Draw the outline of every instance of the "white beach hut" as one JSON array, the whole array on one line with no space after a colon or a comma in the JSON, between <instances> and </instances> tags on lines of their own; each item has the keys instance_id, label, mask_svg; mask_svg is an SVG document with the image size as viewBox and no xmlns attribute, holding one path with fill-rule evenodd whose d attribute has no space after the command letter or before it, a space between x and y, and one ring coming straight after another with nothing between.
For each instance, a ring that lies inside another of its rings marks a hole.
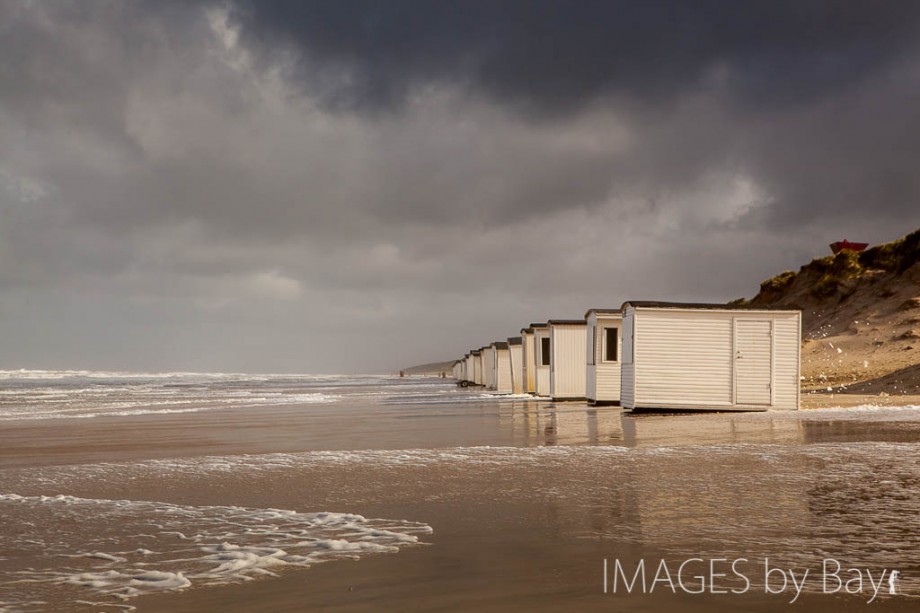
<instances>
[{"instance_id":1,"label":"white beach hut","mask_svg":"<svg viewBox=\"0 0 920 613\"><path fill-rule=\"evenodd\" d=\"M521 328L522 350L523 358L521 363L523 387L523 393L535 393L535 372L534 327Z\"/></svg>"},{"instance_id":2,"label":"white beach hut","mask_svg":"<svg viewBox=\"0 0 920 613\"><path fill-rule=\"evenodd\" d=\"M493 344L495 358L494 369L495 367L494 387L497 392L508 393L512 393L512 372L509 343L505 342L497 342Z\"/></svg>"},{"instance_id":3,"label":"white beach hut","mask_svg":"<svg viewBox=\"0 0 920 613\"><path fill-rule=\"evenodd\" d=\"M457 381L461 381L461 362L458 360L453 363L452 370L452 378Z\"/></svg>"},{"instance_id":4,"label":"white beach hut","mask_svg":"<svg viewBox=\"0 0 920 613\"><path fill-rule=\"evenodd\" d=\"M508 342L511 367L512 393L519 394L523 394L523 350L521 337L509 337Z\"/></svg>"},{"instance_id":5,"label":"white beach hut","mask_svg":"<svg viewBox=\"0 0 920 613\"><path fill-rule=\"evenodd\" d=\"M585 398L586 376L586 325L584 320L549 320L549 329L551 356L550 361L550 396L555 400L572 400Z\"/></svg>"},{"instance_id":6,"label":"white beach hut","mask_svg":"<svg viewBox=\"0 0 920 613\"><path fill-rule=\"evenodd\" d=\"M551 362L550 341L550 333L548 324L530 324L534 331L534 394L538 396L550 396L550 366Z\"/></svg>"},{"instance_id":7,"label":"white beach hut","mask_svg":"<svg viewBox=\"0 0 920 613\"><path fill-rule=\"evenodd\" d=\"M620 400L620 389L621 369L620 365L622 313L618 309L589 309L585 315L586 329L586 386L585 395L589 404L618 404Z\"/></svg>"},{"instance_id":8,"label":"white beach hut","mask_svg":"<svg viewBox=\"0 0 920 613\"><path fill-rule=\"evenodd\" d=\"M476 385L483 385L482 368L483 364L482 359L481 350L473 350L471 353L472 377L472 382Z\"/></svg>"},{"instance_id":9,"label":"white beach hut","mask_svg":"<svg viewBox=\"0 0 920 613\"><path fill-rule=\"evenodd\" d=\"M481 351L483 363L483 385L488 389L494 389L495 385L494 381L495 371L495 352L494 345L481 347Z\"/></svg>"},{"instance_id":10,"label":"white beach hut","mask_svg":"<svg viewBox=\"0 0 920 613\"><path fill-rule=\"evenodd\" d=\"M661 408L711 410L797 410L799 406L801 311L757 309L727 305L629 301L623 304L622 340L621 404L626 408Z\"/></svg>"}]
</instances>

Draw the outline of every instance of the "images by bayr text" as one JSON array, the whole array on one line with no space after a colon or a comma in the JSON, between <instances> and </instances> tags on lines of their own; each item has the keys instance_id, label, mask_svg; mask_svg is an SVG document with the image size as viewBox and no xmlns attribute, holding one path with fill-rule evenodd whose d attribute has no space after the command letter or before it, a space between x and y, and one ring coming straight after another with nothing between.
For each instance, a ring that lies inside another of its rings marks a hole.
<instances>
[{"instance_id":1,"label":"images by bayr text","mask_svg":"<svg viewBox=\"0 0 920 613\"><path fill-rule=\"evenodd\" d=\"M768 558L761 560L750 560L746 558L690 558L679 562L662 560L648 561L641 559L633 563L604 559L603 589L605 594L650 594L667 590L673 593L702 594L744 594L756 590L775 595L786 594L792 604L807 590L825 594L843 593L866 596L870 604L881 594L897 594L898 570L860 568L846 565L832 558L825 558L813 568L790 568L772 564Z\"/></svg>"}]
</instances>

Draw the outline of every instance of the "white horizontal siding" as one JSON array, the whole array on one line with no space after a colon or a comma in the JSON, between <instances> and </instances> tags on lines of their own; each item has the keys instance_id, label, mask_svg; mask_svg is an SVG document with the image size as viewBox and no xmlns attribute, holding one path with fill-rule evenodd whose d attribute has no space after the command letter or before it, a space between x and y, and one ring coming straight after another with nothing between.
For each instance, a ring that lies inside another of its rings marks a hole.
<instances>
[{"instance_id":1,"label":"white horizontal siding","mask_svg":"<svg viewBox=\"0 0 920 613\"><path fill-rule=\"evenodd\" d=\"M629 308L624 316L622 352L624 362L621 373L621 403L628 408L641 407L776 409L796 410L799 404L800 344L800 313L727 310L638 309ZM631 353L634 358L632 366L626 362Z\"/></svg>"},{"instance_id":2,"label":"white horizontal siding","mask_svg":"<svg viewBox=\"0 0 920 613\"><path fill-rule=\"evenodd\" d=\"M524 381L524 393L532 393L536 392L535 381L534 342L534 338L533 333L524 333L522 336L523 355L522 366L524 373L523 379Z\"/></svg>"},{"instance_id":3,"label":"white horizontal siding","mask_svg":"<svg viewBox=\"0 0 920 613\"><path fill-rule=\"evenodd\" d=\"M661 407L676 406L729 406L733 403L732 386L733 367L732 348L732 316L698 311L669 310L636 310L633 320L634 330L635 404L639 406Z\"/></svg>"},{"instance_id":4,"label":"white horizontal siding","mask_svg":"<svg viewBox=\"0 0 920 613\"><path fill-rule=\"evenodd\" d=\"M596 314L592 313L586 320L585 330L586 342L586 350L585 354L586 360L586 364L591 365L595 363L595 359L592 359L592 353L594 352L595 328L597 320Z\"/></svg>"},{"instance_id":5,"label":"white horizontal siding","mask_svg":"<svg viewBox=\"0 0 920 613\"><path fill-rule=\"evenodd\" d=\"M623 317L621 332L622 341L621 348L622 348L621 363L625 364L629 364L633 362L633 347L635 343L634 325L635 313L634 309L628 308Z\"/></svg>"},{"instance_id":6,"label":"white horizontal siding","mask_svg":"<svg viewBox=\"0 0 920 613\"><path fill-rule=\"evenodd\" d=\"M588 401L596 401L597 394L596 387L596 366L593 354L594 350L594 345L593 340L595 337L594 332L597 318L595 313L590 313L586 319L585 335L586 339L586 350L585 354L586 362L586 375L585 396Z\"/></svg>"},{"instance_id":7,"label":"white horizontal siding","mask_svg":"<svg viewBox=\"0 0 920 613\"><path fill-rule=\"evenodd\" d=\"M635 404L634 399L634 364L627 364L623 363L621 367L621 386L620 399L621 405L625 408L634 408Z\"/></svg>"},{"instance_id":8,"label":"white horizontal siding","mask_svg":"<svg viewBox=\"0 0 920 613\"><path fill-rule=\"evenodd\" d=\"M522 377L523 373L522 366L523 348L521 344L509 345L511 367L512 393L517 394L523 393L523 381Z\"/></svg>"},{"instance_id":9,"label":"white horizontal siding","mask_svg":"<svg viewBox=\"0 0 920 613\"><path fill-rule=\"evenodd\" d=\"M482 350L483 364L483 371L482 375L483 379L483 385L490 389L494 388L494 350L492 347L488 347Z\"/></svg>"},{"instance_id":10,"label":"white horizontal siding","mask_svg":"<svg viewBox=\"0 0 920 613\"><path fill-rule=\"evenodd\" d=\"M635 407L635 369L633 359L634 352L633 348L634 342L634 324L635 310L629 306L623 314L621 333L622 340L621 345L622 352L621 357L621 378L620 401L622 407L631 409Z\"/></svg>"},{"instance_id":11,"label":"white horizontal siding","mask_svg":"<svg viewBox=\"0 0 920 613\"><path fill-rule=\"evenodd\" d=\"M497 349L495 355L496 362L495 371L496 374L495 387L497 391L505 393L512 393L511 362L510 351L507 349Z\"/></svg>"},{"instance_id":12,"label":"white horizontal siding","mask_svg":"<svg viewBox=\"0 0 920 613\"><path fill-rule=\"evenodd\" d=\"M596 397L593 399L598 402L619 402L621 393L621 363L611 363L597 366Z\"/></svg>"},{"instance_id":13,"label":"white horizontal siding","mask_svg":"<svg viewBox=\"0 0 920 613\"><path fill-rule=\"evenodd\" d=\"M596 366L591 364L586 364L586 377L585 396L588 401L597 401L596 384Z\"/></svg>"},{"instance_id":14,"label":"white horizontal siding","mask_svg":"<svg viewBox=\"0 0 920 613\"><path fill-rule=\"evenodd\" d=\"M551 325L550 329L551 345L551 360L550 395L554 398L562 399L585 398L586 373L585 356L585 325Z\"/></svg>"},{"instance_id":15,"label":"white horizontal siding","mask_svg":"<svg viewBox=\"0 0 920 613\"><path fill-rule=\"evenodd\" d=\"M801 338L799 314L785 314L774 319L774 409L783 410L795 410L799 409L800 363Z\"/></svg>"}]
</instances>

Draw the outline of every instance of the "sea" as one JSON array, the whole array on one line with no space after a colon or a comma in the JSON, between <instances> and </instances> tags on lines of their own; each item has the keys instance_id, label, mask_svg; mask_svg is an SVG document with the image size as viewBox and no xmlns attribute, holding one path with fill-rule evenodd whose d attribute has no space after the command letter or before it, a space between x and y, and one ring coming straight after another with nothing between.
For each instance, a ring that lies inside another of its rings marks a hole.
<instances>
[{"instance_id":1,"label":"sea","mask_svg":"<svg viewBox=\"0 0 920 613\"><path fill-rule=\"evenodd\" d=\"M615 562L634 570L641 559L656 569L663 559L671 570L690 559L697 584L705 560L744 561L741 572L724 579L727 594L706 590L703 597L746 610L769 610L794 598L793 590L765 591L769 568L812 570L801 597L817 611L862 605L873 596L868 578L886 581L873 602L909 609L920 595L920 407L828 409L781 413L627 413L616 407L596 407L462 388L447 379L372 375L210 374L16 370L0 373L0 611L212 610L249 610L219 599L229 588L261 594L263 610L293 610L291 591L264 589L336 564L332 578L293 587L296 597L349 601L353 610L381 608L383 601L331 590L340 573L350 580L382 556L405 565L395 579L381 569L363 578L385 594L393 608L412 610L463 608L470 594L490 595L498 605L523 602L535 610L556 610L567 604L599 609L651 610L675 597L694 604L695 592L661 582L657 593L606 596ZM847 569L866 569L866 578L831 593L817 578L829 560L840 561L844 581L856 576ZM742 573L751 591L733 593ZM431 606L414 606L424 592Z\"/></svg>"}]
</instances>

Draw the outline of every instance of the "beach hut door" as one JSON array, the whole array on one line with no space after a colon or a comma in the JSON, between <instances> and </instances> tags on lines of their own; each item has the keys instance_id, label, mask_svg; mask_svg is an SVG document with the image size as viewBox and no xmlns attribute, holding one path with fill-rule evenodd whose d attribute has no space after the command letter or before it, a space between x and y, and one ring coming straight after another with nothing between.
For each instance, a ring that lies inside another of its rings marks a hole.
<instances>
[{"instance_id":1,"label":"beach hut door","mask_svg":"<svg viewBox=\"0 0 920 613\"><path fill-rule=\"evenodd\" d=\"M770 406L772 402L773 325L771 321L758 321L735 319L734 362L735 403L741 405L759 405Z\"/></svg>"}]
</instances>

